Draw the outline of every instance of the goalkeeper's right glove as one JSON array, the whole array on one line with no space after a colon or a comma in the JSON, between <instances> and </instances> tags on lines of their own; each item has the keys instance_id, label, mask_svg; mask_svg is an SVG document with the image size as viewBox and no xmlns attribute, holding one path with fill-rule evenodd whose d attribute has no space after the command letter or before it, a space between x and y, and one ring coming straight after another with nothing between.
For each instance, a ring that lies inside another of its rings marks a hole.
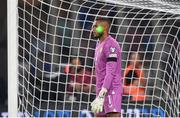
<instances>
[{"instance_id":1,"label":"goalkeeper's right glove","mask_svg":"<svg viewBox=\"0 0 180 118\"><path fill-rule=\"evenodd\" d=\"M100 92L99 93L98 97L91 103L91 107L93 108L91 108L93 112L98 113L103 111L103 106L105 98L106 92L107 94L107 89L106 88L102 88Z\"/></svg>"}]
</instances>

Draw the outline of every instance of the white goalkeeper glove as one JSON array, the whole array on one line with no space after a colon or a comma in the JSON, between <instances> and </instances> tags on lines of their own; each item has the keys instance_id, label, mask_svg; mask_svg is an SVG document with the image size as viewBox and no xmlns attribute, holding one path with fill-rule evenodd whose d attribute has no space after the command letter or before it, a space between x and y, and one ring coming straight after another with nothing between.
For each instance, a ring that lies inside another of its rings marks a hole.
<instances>
[{"instance_id":1,"label":"white goalkeeper glove","mask_svg":"<svg viewBox=\"0 0 180 118\"><path fill-rule=\"evenodd\" d=\"M100 92L99 93L98 97L96 97L96 98L91 104L91 109L94 113L98 113L103 111L103 106L105 98L106 92L107 94L107 89L106 88L102 88Z\"/></svg>"}]
</instances>

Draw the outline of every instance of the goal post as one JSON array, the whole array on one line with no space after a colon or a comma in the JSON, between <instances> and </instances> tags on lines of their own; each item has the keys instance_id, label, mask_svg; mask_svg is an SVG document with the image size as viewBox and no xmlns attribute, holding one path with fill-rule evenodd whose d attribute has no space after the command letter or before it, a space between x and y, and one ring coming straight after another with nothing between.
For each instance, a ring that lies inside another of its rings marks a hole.
<instances>
[{"instance_id":1,"label":"goal post","mask_svg":"<svg viewBox=\"0 0 180 118\"><path fill-rule=\"evenodd\" d=\"M18 30L18 26L17 22L18 20L17 5L18 7L17 1L19 0L8 0L7 3L7 9L8 7L7 14L8 20L7 24L8 28L8 63L8 111L9 117L17 117L18 107L17 97L18 95L18 33L17 28Z\"/></svg>"},{"instance_id":2,"label":"goal post","mask_svg":"<svg viewBox=\"0 0 180 118\"><path fill-rule=\"evenodd\" d=\"M18 5L12 0L8 0L8 9L8 105L10 116L17 116L17 112L21 112L23 116L40 117L93 117L93 113L90 110L90 104L95 97L95 92L94 57L95 46L98 41L92 37L92 25L97 17L105 16L111 19L110 33L119 43L122 49L122 66L123 84L129 89L124 89L121 115L124 117L180 117L180 98L179 94L180 86L180 30L180 3L175 0L116 0L112 1L108 0L18 0ZM129 85L136 82L136 90L133 94L133 89ZM136 68L131 66L136 63L140 64ZM144 81L143 85L140 80ZM14 37L17 37L16 41ZM144 74L139 74L141 72Z\"/></svg>"}]
</instances>

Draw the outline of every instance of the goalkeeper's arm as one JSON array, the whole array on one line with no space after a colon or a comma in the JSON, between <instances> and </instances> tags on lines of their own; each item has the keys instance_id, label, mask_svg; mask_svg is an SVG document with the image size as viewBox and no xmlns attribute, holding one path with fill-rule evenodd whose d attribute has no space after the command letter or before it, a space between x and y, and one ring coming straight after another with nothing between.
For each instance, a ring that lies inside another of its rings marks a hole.
<instances>
[{"instance_id":1,"label":"goalkeeper's arm","mask_svg":"<svg viewBox=\"0 0 180 118\"><path fill-rule=\"evenodd\" d=\"M92 111L96 113L102 112L103 110L103 106L105 97L107 93L111 86L112 80L115 74L115 71L117 64L116 62L108 62L106 65L106 73L108 74L106 74L102 88L99 93L96 99L91 103Z\"/></svg>"},{"instance_id":2,"label":"goalkeeper's arm","mask_svg":"<svg viewBox=\"0 0 180 118\"><path fill-rule=\"evenodd\" d=\"M93 108L91 108L93 112L98 113L103 111L103 106L105 98L107 91L107 89L106 88L102 88L100 92L99 93L99 94L96 98L91 104L91 107Z\"/></svg>"}]
</instances>

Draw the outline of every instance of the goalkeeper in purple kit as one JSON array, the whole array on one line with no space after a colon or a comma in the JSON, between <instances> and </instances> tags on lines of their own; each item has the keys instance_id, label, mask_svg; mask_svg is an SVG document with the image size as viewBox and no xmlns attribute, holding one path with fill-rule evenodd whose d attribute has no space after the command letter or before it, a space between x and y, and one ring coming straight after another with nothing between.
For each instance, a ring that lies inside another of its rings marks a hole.
<instances>
[{"instance_id":1,"label":"goalkeeper in purple kit","mask_svg":"<svg viewBox=\"0 0 180 118\"><path fill-rule=\"evenodd\" d=\"M122 90L123 89L121 73L121 49L117 41L109 35L109 33L110 21L106 18L100 18L96 20L94 25L93 26L93 33L94 37L99 39L99 41L96 46L95 53L95 64L96 84L96 98L91 104L91 108L97 117L101 117L100 116L104 117L108 116L109 117L120 117L121 108Z\"/></svg>"}]
</instances>

